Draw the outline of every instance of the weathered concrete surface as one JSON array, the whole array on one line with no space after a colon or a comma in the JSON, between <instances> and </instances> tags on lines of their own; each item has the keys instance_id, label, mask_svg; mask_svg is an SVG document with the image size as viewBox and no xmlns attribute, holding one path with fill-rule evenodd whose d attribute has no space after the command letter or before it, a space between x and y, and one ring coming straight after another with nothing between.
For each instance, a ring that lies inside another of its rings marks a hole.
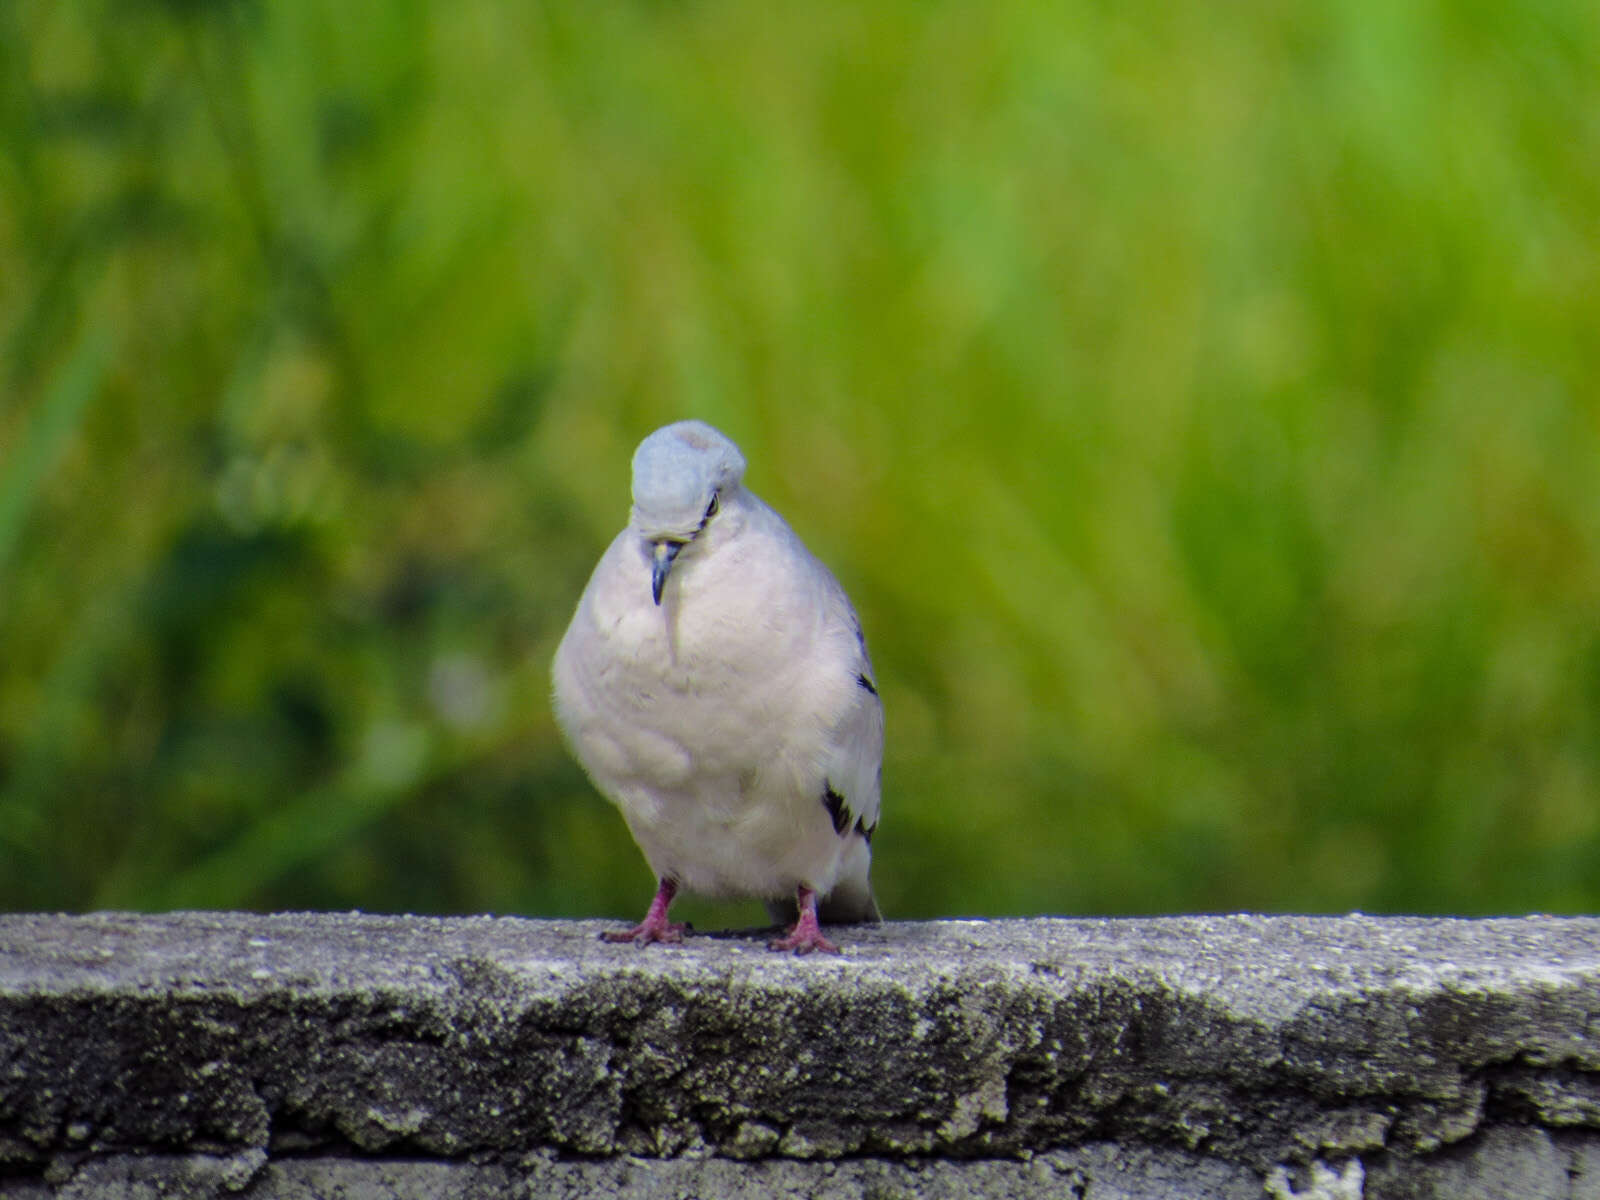
<instances>
[{"instance_id":1,"label":"weathered concrete surface","mask_svg":"<svg viewBox=\"0 0 1600 1200\"><path fill-rule=\"evenodd\" d=\"M1269 1196L1343 1200L1430 1197L1600 1198L1600 920L1539 918L1480 922L1350 917L901 923L847 932L843 958L772 956L760 937L696 937L681 949L600 944L601 923L331 915L0 916L0 1197L431 1196L1076 1196L1088 1200Z\"/></svg>"}]
</instances>

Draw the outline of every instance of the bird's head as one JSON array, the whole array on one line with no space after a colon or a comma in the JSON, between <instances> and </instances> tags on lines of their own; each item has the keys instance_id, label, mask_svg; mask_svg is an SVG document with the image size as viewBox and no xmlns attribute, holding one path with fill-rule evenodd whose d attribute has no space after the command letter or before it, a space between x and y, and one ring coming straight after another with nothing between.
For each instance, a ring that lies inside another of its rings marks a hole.
<instances>
[{"instance_id":1,"label":"bird's head","mask_svg":"<svg viewBox=\"0 0 1600 1200\"><path fill-rule=\"evenodd\" d=\"M680 551L695 539L740 486L746 464L736 444L704 422L689 420L667 425L646 437L635 452L632 463L632 527L652 546L652 596L659 606L667 577Z\"/></svg>"}]
</instances>

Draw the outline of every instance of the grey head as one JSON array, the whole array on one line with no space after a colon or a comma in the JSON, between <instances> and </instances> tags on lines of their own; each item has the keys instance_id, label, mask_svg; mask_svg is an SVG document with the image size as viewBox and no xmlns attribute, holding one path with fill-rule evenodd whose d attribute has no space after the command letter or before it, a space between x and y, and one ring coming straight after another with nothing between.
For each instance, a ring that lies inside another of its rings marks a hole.
<instances>
[{"instance_id":1,"label":"grey head","mask_svg":"<svg viewBox=\"0 0 1600 1200\"><path fill-rule=\"evenodd\" d=\"M740 486L746 463L736 444L706 423L689 419L665 426L643 439L632 459L632 526L652 547L652 596L658 606L668 575L679 552L704 530L721 505Z\"/></svg>"}]
</instances>

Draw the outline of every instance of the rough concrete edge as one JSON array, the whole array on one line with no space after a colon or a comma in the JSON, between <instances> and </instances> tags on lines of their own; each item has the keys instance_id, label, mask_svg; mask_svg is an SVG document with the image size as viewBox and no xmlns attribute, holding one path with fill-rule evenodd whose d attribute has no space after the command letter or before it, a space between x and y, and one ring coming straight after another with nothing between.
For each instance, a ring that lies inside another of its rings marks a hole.
<instances>
[{"instance_id":1,"label":"rough concrete edge","mask_svg":"<svg viewBox=\"0 0 1600 1200\"><path fill-rule=\"evenodd\" d=\"M1330 1162L1315 1158L1292 1165L1284 1163L1281 1174L1275 1169L1258 1178L1271 1195L1306 1197L1315 1195L1318 1200L1345 1200L1339 1193L1348 1193L1362 1180L1353 1180L1353 1167L1363 1161L1359 1151L1351 1155L1337 1156ZM1442 1143L1433 1151L1417 1156L1416 1161L1432 1172L1435 1168L1448 1173L1452 1165L1464 1161L1474 1164L1458 1184L1465 1186L1484 1173L1477 1147L1496 1144L1514 1133L1516 1127L1485 1121L1480 1107L1470 1128L1464 1130L1454 1146ZM237 1191L247 1186L272 1164L285 1160L269 1160L264 1149L252 1148L239 1154L214 1156L200 1155L179 1156L172 1161L185 1164L182 1169L188 1173L211 1180L205 1186ZM59 1185L64 1186L74 1179L89 1180L98 1164L110 1161L113 1156L86 1159L74 1166L66 1155L56 1161L52 1170ZM1389 1186L1381 1182L1386 1174L1393 1175L1394 1160L1380 1153L1366 1157L1377 1165L1371 1173L1362 1168L1362 1175L1375 1186ZM1581 1130L1569 1134L1533 1129L1530 1134L1536 1142L1540 1136L1551 1146L1567 1145L1576 1137L1587 1147L1591 1136ZM1534 1175L1550 1175L1548 1153L1536 1162L1523 1155L1515 1175L1502 1178L1530 1178ZM1583 1178L1589 1167L1568 1167L1559 1172L1565 1177ZM839 1163L886 1161L868 1157L840 1159ZM371 1165L382 1160L353 1158L347 1161ZM1394 1191L1383 1195L1427 1195L1422 1192ZM711 1168L686 1163L682 1169L704 1171ZM1586 1149L1579 1157L1587 1165L1592 1157Z\"/></svg>"}]
</instances>

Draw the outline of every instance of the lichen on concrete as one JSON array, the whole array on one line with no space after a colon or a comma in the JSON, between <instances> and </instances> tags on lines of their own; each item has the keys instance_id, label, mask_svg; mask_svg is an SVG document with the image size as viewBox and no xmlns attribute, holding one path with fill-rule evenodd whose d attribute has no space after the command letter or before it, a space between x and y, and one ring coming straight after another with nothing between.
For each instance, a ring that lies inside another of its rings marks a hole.
<instances>
[{"instance_id":1,"label":"lichen on concrete","mask_svg":"<svg viewBox=\"0 0 1600 1200\"><path fill-rule=\"evenodd\" d=\"M316 1174L394 1176L393 1196L464 1195L503 1184L537 1193L636 1195L672 1179L757 1180L815 1195L935 1195L983 1175L992 1194L1117 1196L1305 1194L1359 1186L1363 1199L1444 1195L1434 1184L1508 1172L1570 1182L1521 1196L1598 1196L1600 1150L1600 920L1537 918L1495 921L1264 917L899 923L851 931L843 957L770 955L760 934L698 937L679 949L603 945L595 922L320 915L0 916L0 1195L128 1195L147 1185L180 1195L316 1195Z\"/></svg>"}]
</instances>

